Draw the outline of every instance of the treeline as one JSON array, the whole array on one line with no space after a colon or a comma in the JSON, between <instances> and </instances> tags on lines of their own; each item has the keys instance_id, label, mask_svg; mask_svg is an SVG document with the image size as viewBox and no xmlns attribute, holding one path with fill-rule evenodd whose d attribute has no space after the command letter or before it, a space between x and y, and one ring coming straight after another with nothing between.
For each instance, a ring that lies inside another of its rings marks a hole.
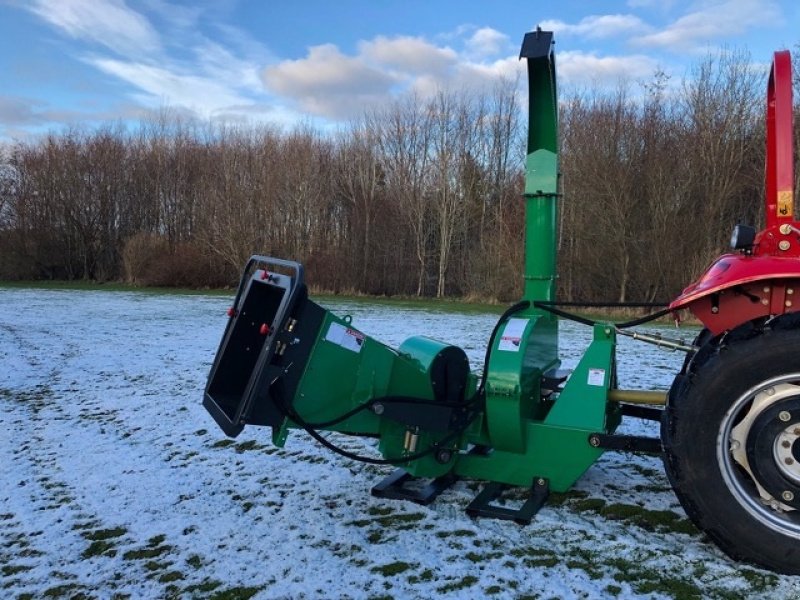
<instances>
[{"instance_id":1,"label":"treeline","mask_svg":"<svg viewBox=\"0 0 800 600\"><path fill-rule=\"evenodd\" d=\"M137 284L212 287L234 284L246 259L254 252L298 260L306 264L308 280L315 288L341 292L511 299L520 293L525 220L523 203L525 117L517 96L518 82L506 82L482 93L442 92L429 99L407 96L336 131L321 132L306 126L287 131L268 126L248 127L192 121L167 112L133 130L112 125L91 132L74 130L10 147L0 169L0 278L122 280ZM658 74L647 86L621 85L615 92L574 94L561 100L563 195L560 199L559 297L566 300L661 300L674 295L725 247L734 222L759 223L763 217L764 112L765 76L750 69L748 57L731 51L698 63L694 74L677 87Z\"/></svg>"}]
</instances>

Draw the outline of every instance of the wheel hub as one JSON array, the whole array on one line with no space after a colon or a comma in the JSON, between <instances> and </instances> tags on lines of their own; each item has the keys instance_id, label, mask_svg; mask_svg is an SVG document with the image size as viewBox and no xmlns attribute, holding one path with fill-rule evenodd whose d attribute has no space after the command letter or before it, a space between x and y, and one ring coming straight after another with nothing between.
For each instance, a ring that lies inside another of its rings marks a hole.
<instances>
[{"instance_id":1,"label":"wheel hub","mask_svg":"<svg viewBox=\"0 0 800 600\"><path fill-rule=\"evenodd\" d=\"M777 511L791 511L800 509L800 386L787 383L781 383L764 389L755 395L749 410L730 433L730 451L733 458L751 477L763 502Z\"/></svg>"},{"instance_id":2,"label":"wheel hub","mask_svg":"<svg viewBox=\"0 0 800 600\"><path fill-rule=\"evenodd\" d=\"M774 459L781 474L788 479L799 485L800 485L800 426L794 424L787 427L776 437L774 445Z\"/></svg>"}]
</instances>

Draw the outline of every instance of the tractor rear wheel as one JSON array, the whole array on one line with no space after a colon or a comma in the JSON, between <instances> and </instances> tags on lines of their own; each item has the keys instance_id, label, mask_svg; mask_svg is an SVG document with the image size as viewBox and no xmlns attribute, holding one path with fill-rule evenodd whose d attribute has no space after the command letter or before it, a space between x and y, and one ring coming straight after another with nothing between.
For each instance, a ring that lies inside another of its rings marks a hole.
<instances>
[{"instance_id":1,"label":"tractor rear wheel","mask_svg":"<svg viewBox=\"0 0 800 600\"><path fill-rule=\"evenodd\" d=\"M757 564L782 573L800 574L800 352L800 329L752 329L748 336L731 336L732 342L716 340L703 361L677 376L663 417L661 431L666 473L688 517L732 558Z\"/></svg>"}]
</instances>

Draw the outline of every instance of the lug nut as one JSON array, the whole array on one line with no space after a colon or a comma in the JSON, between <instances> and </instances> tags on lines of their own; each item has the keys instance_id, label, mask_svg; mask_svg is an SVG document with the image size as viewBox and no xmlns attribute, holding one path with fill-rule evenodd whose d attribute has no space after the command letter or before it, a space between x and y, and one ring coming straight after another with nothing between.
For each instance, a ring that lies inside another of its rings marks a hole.
<instances>
[{"instance_id":1,"label":"lug nut","mask_svg":"<svg viewBox=\"0 0 800 600\"><path fill-rule=\"evenodd\" d=\"M788 422L791 418L791 414L787 411L781 411L778 416L779 419L784 422Z\"/></svg>"},{"instance_id":2,"label":"lug nut","mask_svg":"<svg viewBox=\"0 0 800 600\"><path fill-rule=\"evenodd\" d=\"M788 457L784 459L784 461L786 465L791 466L793 463L794 465L794 460L791 458Z\"/></svg>"},{"instance_id":3,"label":"lug nut","mask_svg":"<svg viewBox=\"0 0 800 600\"><path fill-rule=\"evenodd\" d=\"M794 494L790 491L787 490L782 493L782 497L784 501L789 502L793 501L794 497Z\"/></svg>"},{"instance_id":4,"label":"lug nut","mask_svg":"<svg viewBox=\"0 0 800 600\"><path fill-rule=\"evenodd\" d=\"M791 447L791 443L788 441L783 441L782 443L782 447L787 449Z\"/></svg>"}]
</instances>

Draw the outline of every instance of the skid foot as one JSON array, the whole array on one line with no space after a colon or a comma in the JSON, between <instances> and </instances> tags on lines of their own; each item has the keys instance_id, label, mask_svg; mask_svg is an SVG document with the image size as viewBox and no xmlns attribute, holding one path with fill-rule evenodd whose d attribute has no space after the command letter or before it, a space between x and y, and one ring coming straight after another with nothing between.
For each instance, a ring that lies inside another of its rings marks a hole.
<instances>
[{"instance_id":1,"label":"skid foot","mask_svg":"<svg viewBox=\"0 0 800 600\"><path fill-rule=\"evenodd\" d=\"M532 486L528 500L518 509L511 509L490 504L509 486L503 483L493 482L487 484L484 488L466 508L467 514L472 517L483 517L507 520L512 520L521 525L528 525L537 512L541 509L549 495L549 485L547 479L536 478Z\"/></svg>"},{"instance_id":2,"label":"skid foot","mask_svg":"<svg viewBox=\"0 0 800 600\"><path fill-rule=\"evenodd\" d=\"M453 484L457 478L453 475L447 474L432 480L420 488L414 489L405 487L406 483L417 480L403 469L397 469L372 488L371 492L373 496L381 498L407 500L424 505L430 504L442 492Z\"/></svg>"}]
</instances>

